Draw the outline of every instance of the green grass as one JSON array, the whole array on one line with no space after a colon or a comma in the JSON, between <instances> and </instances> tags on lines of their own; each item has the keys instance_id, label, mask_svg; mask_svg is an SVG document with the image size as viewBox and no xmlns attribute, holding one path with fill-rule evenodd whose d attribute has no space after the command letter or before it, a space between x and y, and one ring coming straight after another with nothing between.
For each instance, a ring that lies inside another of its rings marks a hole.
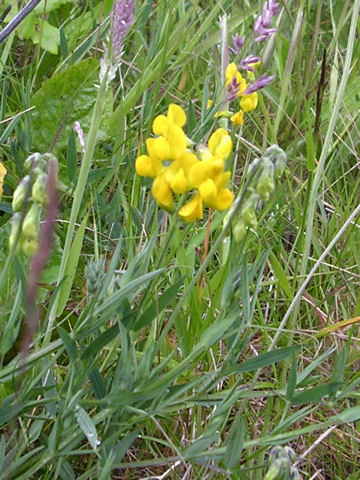
<instances>
[{"instance_id":1,"label":"green grass","mask_svg":"<svg viewBox=\"0 0 360 480\"><path fill-rule=\"evenodd\" d=\"M165 113L170 102L181 105L188 115L186 134L197 143L204 142L219 124L205 108L209 97L219 104L222 93L220 15L227 14L229 40L235 32L250 38L255 18L260 14L263 2L199 1L136 2L135 22L126 40L120 71L105 94L105 86L99 88L98 72L112 1L63 2L60 6L48 0L48 13L39 15L40 26L45 19L60 32L58 54L52 54L14 33L0 45L1 66L0 133L1 161L7 168L0 208L0 400L0 479L236 479L263 480L272 464L268 453L274 446L292 447L298 459L294 462L303 479L359 480L359 404L360 229L358 161L360 140L359 45L359 1L279 0L278 31L271 39L254 47L276 80L262 91L258 108L247 115L243 128L228 126L235 147L229 163L233 190L240 202L246 190L249 164L275 142L287 152L287 167L269 201L257 213L259 226L238 245L223 227L225 214L217 211L190 225L158 208L151 194L151 181L135 174L135 158L144 151L154 117ZM34 151L54 153L59 162L59 210L51 256L40 279L36 298L39 320L27 355L23 340L31 314L26 298L30 267L28 258L9 249L12 192L27 172L23 161ZM86 152L83 156L71 123L79 119L85 134ZM98 279L93 296L89 294L89 276Z\"/></svg>"}]
</instances>

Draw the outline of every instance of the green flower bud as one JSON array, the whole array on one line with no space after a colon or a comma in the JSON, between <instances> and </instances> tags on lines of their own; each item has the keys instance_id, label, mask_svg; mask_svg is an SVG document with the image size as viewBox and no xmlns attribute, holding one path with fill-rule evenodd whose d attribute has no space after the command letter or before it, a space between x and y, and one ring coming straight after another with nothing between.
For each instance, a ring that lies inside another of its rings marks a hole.
<instances>
[{"instance_id":1,"label":"green flower bud","mask_svg":"<svg viewBox=\"0 0 360 480\"><path fill-rule=\"evenodd\" d=\"M244 208L241 213L242 220L243 222L247 227L256 229L257 225L257 220L254 206L252 205L245 205Z\"/></svg>"},{"instance_id":2,"label":"green flower bud","mask_svg":"<svg viewBox=\"0 0 360 480\"><path fill-rule=\"evenodd\" d=\"M46 185L47 183L47 176L45 173L41 172L37 177L32 187L32 197L35 203L36 203L41 206L45 205L47 201Z\"/></svg>"},{"instance_id":3,"label":"green flower bud","mask_svg":"<svg viewBox=\"0 0 360 480\"><path fill-rule=\"evenodd\" d=\"M20 220L20 213L16 213L12 216L11 221L11 226L9 238L9 246L10 250L13 247L16 237L19 226ZM20 244L20 238L22 237L19 237L18 243L16 247L16 251L18 251L20 247L19 242Z\"/></svg>"},{"instance_id":4,"label":"green flower bud","mask_svg":"<svg viewBox=\"0 0 360 480\"><path fill-rule=\"evenodd\" d=\"M29 156L28 156L24 163L24 168L29 171L33 168L37 166L41 159L41 154L37 152L33 154Z\"/></svg>"},{"instance_id":5,"label":"green flower bud","mask_svg":"<svg viewBox=\"0 0 360 480\"><path fill-rule=\"evenodd\" d=\"M30 176L28 175L24 177L16 188L13 194L12 207L13 211L16 212L20 211L24 203L25 198L28 185L28 184L30 180Z\"/></svg>"},{"instance_id":6,"label":"green flower bud","mask_svg":"<svg viewBox=\"0 0 360 480\"><path fill-rule=\"evenodd\" d=\"M274 180L272 176L272 172L270 172L266 169L267 170L264 170L257 184L257 193L259 194L263 201L268 201L270 198L271 193L275 190L275 185Z\"/></svg>"},{"instance_id":7,"label":"green flower bud","mask_svg":"<svg viewBox=\"0 0 360 480\"><path fill-rule=\"evenodd\" d=\"M22 244L22 249L24 254L29 257L34 255L38 249L38 245L39 247L37 240L31 239L25 239Z\"/></svg>"},{"instance_id":8,"label":"green flower bud","mask_svg":"<svg viewBox=\"0 0 360 480\"><path fill-rule=\"evenodd\" d=\"M85 274L87 291L90 296L96 296L102 289L105 277L105 268L104 259L100 258L99 260L90 260L85 269Z\"/></svg>"},{"instance_id":9,"label":"green flower bud","mask_svg":"<svg viewBox=\"0 0 360 480\"><path fill-rule=\"evenodd\" d=\"M40 219L41 209L35 202L33 204L28 212L25 217L22 228L22 232L26 239L31 240L35 240L38 235Z\"/></svg>"},{"instance_id":10,"label":"green flower bud","mask_svg":"<svg viewBox=\"0 0 360 480\"><path fill-rule=\"evenodd\" d=\"M236 243L240 243L245 236L247 231L245 223L241 220L235 224L232 231L233 235L233 237Z\"/></svg>"}]
</instances>

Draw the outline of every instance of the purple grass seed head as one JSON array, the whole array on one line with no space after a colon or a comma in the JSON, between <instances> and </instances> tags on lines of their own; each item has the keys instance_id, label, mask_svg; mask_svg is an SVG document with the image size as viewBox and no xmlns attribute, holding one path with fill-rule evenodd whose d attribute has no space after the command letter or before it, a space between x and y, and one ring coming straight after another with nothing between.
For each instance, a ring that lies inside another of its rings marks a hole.
<instances>
[{"instance_id":1,"label":"purple grass seed head","mask_svg":"<svg viewBox=\"0 0 360 480\"><path fill-rule=\"evenodd\" d=\"M259 62L260 60L259 56L251 55L245 58L246 59L241 60L239 67L244 70L247 70L252 72L254 71L253 64Z\"/></svg>"},{"instance_id":2,"label":"purple grass seed head","mask_svg":"<svg viewBox=\"0 0 360 480\"><path fill-rule=\"evenodd\" d=\"M233 49L232 49L236 54L241 50L244 45L245 41L245 37L243 37L237 34L235 34L232 38Z\"/></svg>"},{"instance_id":3,"label":"purple grass seed head","mask_svg":"<svg viewBox=\"0 0 360 480\"><path fill-rule=\"evenodd\" d=\"M255 80L252 84L248 86L244 93L245 95L253 93L265 87L271 83L274 79L275 77L274 75L270 76L265 75L261 75L258 79Z\"/></svg>"}]
</instances>

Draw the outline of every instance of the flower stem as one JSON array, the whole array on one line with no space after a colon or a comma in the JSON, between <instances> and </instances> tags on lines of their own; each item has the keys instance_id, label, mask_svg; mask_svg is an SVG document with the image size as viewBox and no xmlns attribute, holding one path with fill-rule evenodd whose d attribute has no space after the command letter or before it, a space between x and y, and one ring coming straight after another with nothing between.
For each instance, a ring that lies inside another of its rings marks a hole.
<instances>
[{"instance_id":1,"label":"flower stem","mask_svg":"<svg viewBox=\"0 0 360 480\"><path fill-rule=\"evenodd\" d=\"M107 83L107 72L101 81L96 100L91 121L90 127L85 149L84 157L81 165L78 179L74 193L73 201L63 254L58 276L57 285L63 281L66 268L71 252L71 247L74 234L75 226L84 194L88 176L92 161L95 148L97 135L100 125L105 102ZM52 305L50 313L44 341L44 345L49 344L51 337L51 333L56 317L61 313L58 309L61 290L60 289L55 300Z\"/></svg>"}]
</instances>

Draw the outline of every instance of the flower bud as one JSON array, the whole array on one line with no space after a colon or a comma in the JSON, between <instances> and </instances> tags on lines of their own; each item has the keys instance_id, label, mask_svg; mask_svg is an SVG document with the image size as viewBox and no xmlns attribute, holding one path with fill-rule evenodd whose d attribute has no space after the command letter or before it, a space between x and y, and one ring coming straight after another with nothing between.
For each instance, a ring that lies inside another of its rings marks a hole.
<instances>
[{"instance_id":1,"label":"flower bud","mask_svg":"<svg viewBox=\"0 0 360 480\"><path fill-rule=\"evenodd\" d=\"M105 259L101 258L97 260L90 260L85 269L85 274L87 291L90 296L96 296L102 289L105 277L105 267L104 260Z\"/></svg>"},{"instance_id":2,"label":"flower bud","mask_svg":"<svg viewBox=\"0 0 360 480\"><path fill-rule=\"evenodd\" d=\"M241 216L242 220L247 227L252 228L256 228L257 226L257 222L254 205L249 204L245 204L245 205L241 213Z\"/></svg>"},{"instance_id":3,"label":"flower bud","mask_svg":"<svg viewBox=\"0 0 360 480\"><path fill-rule=\"evenodd\" d=\"M33 168L37 166L41 159L41 154L37 152L27 157L24 163L24 168L29 171Z\"/></svg>"},{"instance_id":4,"label":"flower bud","mask_svg":"<svg viewBox=\"0 0 360 480\"><path fill-rule=\"evenodd\" d=\"M20 211L24 203L24 202L29 181L30 181L30 176L26 175L20 182L18 186L16 188L13 194L12 207L13 211L16 212Z\"/></svg>"},{"instance_id":5,"label":"flower bud","mask_svg":"<svg viewBox=\"0 0 360 480\"><path fill-rule=\"evenodd\" d=\"M238 222L237 222L233 228L232 233L233 231L233 237L236 243L240 243L243 238L245 237L247 229L245 223L241 220Z\"/></svg>"},{"instance_id":6,"label":"flower bud","mask_svg":"<svg viewBox=\"0 0 360 480\"><path fill-rule=\"evenodd\" d=\"M23 253L27 256L33 256L36 252L39 246L37 240L33 239L25 239L23 243L22 242L22 247Z\"/></svg>"},{"instance_id":7,"label":"flower bud","mask_svg":"<svg viewBox=\"0 0 360 480\"><path fill-rule=\"evenodd\" d=\"M274 182L272 168L271 170L267 169L264 169L257 184L257 193L259 194L263 201L268 201L272 192L273 192L275 188L275 184Z\"/></svg>"},{"instance_id":8,"label":"flower bud","mask_svg":"<svg viewBox=\"0 0 360 480\"><path fill-rule=\"evenodd\" d=\"M46 185L47 183L47 176L45 173L41 172L36 179L32 187L32 198L34 202L41 206L45 205L47 201Z\"/></svg>"},{"instance_id":9,"label":"flower bud","mask_svg":"<svg viewBox=\"0 0 360 480\"><path fill-rule=\"evenodd\" d=\"M36 203L33 203L30 209L26 215L23 224L22 228L22 232L26 239L32 240L36 239L38 235L40 219L41 209Z\"/></svg>"},{"instance_id":10,"label":"flower bud","mask_svg":"<svg viewBox=\"0 0 360 480\"><path fill-rule=\"evenodd\" d=\"M12 216L11 221L11 225L9 239L9 246L10 250L13 247L16 237L19 226L20 220L20 213L16 213ZM17 252L19 248L20 238L19 236L18 244L16 248Z\"/></svg>"}]
</instances>

